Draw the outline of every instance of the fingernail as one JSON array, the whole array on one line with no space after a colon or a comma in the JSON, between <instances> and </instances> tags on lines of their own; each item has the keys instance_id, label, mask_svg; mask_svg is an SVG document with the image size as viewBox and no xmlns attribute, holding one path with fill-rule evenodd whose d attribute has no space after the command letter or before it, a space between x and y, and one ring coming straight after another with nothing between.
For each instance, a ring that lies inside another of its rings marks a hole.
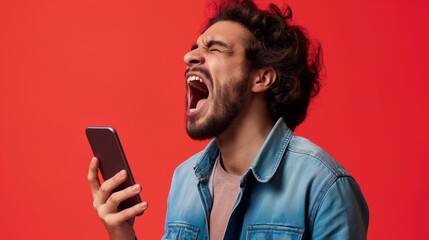
<instances>
[{"instance_id":1,"label":"fingernail","mask_svg":"<svg viewBox=\"0 0 429 240\"><path fill-rule=\"evenodd\" d=\"M126 171L125 170L121 170L119 176L122 178L126 176Z\"/></svg>"},{"instance_id":2,"label":"fingernail","mask_svg":"<svg viewBox=\"0 0 429 240\"><path fill-rule=\"evenodd\" d=\"M134 192L139 192L140 190L140 186L137 184L133 186L132 189Z\"/></svg>"},{"instance_id":3,"label":"fingernail","mask_svg":"<svg viewBox=\"0 0 429 240\"><path fill-rule=\"evenodd\" d=\"M142 208L146 208L147 206L147 202L143 202L139 204L139 207Z\"/></svg>"}]
</instances>

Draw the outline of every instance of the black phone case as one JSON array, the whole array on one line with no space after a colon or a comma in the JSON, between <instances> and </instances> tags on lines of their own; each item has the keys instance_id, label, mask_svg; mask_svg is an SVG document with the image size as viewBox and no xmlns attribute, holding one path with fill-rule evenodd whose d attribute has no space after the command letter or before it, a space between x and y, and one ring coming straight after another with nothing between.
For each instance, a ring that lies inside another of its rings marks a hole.
<instances>
[{"instance_id":1,"label":"black phone case","mask_svg":"<svg viewBox=\"0 0 429 240\"><path fill-rule=\"evenodd\" d=\"M99 166L101 174L104 180L106 180L112 177L121 170L125 169L128 174L127 180L114 189L113 192L119 191L135 184L135 182L124 152L117 133L113 127L87 127L85 132L94 155L99 159ZM122 210L131 207L138 203L142 202L140 196L136 195L120 203L117 209Z\"/></svg>"}]
</instances>

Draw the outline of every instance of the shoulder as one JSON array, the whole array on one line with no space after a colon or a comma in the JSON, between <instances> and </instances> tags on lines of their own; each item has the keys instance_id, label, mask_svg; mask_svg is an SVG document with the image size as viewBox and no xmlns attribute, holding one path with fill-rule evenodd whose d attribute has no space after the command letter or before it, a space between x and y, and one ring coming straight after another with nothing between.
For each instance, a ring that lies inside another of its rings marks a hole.
<instances>
[{"instance_id":1,"label":"shoulder","mask_svg":"<svg viewBox=\"0 0 429 240\"><path fill-rule=\"evenodd\" d=\"M174 172L173 178L181 177L185 176L189 177L189 173L192 172L194 172L194 170L199 160L202 158L204 151L200 151L189 158L176 167L175 171Z\"/></svg>"},{"instance_id":2,"label":"shoulder","mask_svg":"<svg viewBox=\"0 0 429 240\"><path fill-rule=\"evenodd\" d=\"M290 174L300 168L300 174L296 174L297 182L303 182L307 183L311 193L312 199L309 215L312 223L311 227L315 227L314 231L319 234L326 233L327 226L334 225L340 230L349 234L354 229L344 222L351 219L357 224L359 224L359 230L351 235L361 234L365 234L368 224L368 218L369 214L367 205L364 197L356 181L348 171L330 155L320 147L307 139L300 137L294 136L291 140L288 146L286 156L286 171ZM331 219L331 215L343 217Z\"/></svg>"},{"instance_id":3,"label":"shoulder","mask_svg":"<svg viewBox=\"0 0 429 240\"><path fill-rule=\"evenodd\" d=\"M340 163L339 163L330 155L324 150L320 147L306 138L297 136L293 136L288 145L287 150L287 161L290 161L294 164L300 164L312 167L317 171L323 170L327 174L331 175L336 178L343 176L351 176Z\"/></svg>"}]
</instances>

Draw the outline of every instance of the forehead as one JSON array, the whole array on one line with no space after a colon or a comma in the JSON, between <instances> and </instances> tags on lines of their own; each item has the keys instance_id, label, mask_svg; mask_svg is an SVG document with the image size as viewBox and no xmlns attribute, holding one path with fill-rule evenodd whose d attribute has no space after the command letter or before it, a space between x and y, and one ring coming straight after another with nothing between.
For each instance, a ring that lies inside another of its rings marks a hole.
<instances>
[{"instance_id":1,"label":"forehead","mask_svg":"<svg viewBox=\"0 0 429 240\"><path fill-rule=\"evenodd\" d=\"M198 38L197 42L206 42L212 40L217 40L222 41L226 43L230 46L236 45L240 45L244 46L246 41L248 41L251 35L250 31L240 24L236 22L228 21L219 21L211 26Z\"/></svg>"}]
</instances>

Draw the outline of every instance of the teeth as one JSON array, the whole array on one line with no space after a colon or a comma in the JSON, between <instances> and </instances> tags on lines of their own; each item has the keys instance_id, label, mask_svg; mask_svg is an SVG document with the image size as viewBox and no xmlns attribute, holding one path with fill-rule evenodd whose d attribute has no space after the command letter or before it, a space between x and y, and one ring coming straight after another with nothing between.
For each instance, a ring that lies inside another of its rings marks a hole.
<instances>
[{"instance_id":1,"label":"teeth","mask_svg":"<svg viewBox=\"0 0 429 240\"><path fill-rule=\"evenodd\" d=\"M203 82L202 79L201 79L197 76L190 76L189 78L188 76L187 82L190 83L190 82L198 80L199 82Z\"/></svg>"},{"instance_id":2,"label":"teeth","mask_svg":"<svg viewBox=\"0 0 429 240\"><path fill-rule=\"evenodd\" d=\"M203 92L207 92L207 89L198 84L195 84L192 82L196 81L200 81L198 82L203 83L203 80L197 76L191 76L187 78L187 83L194 87Z\"/></svg>"}]
</instances>

